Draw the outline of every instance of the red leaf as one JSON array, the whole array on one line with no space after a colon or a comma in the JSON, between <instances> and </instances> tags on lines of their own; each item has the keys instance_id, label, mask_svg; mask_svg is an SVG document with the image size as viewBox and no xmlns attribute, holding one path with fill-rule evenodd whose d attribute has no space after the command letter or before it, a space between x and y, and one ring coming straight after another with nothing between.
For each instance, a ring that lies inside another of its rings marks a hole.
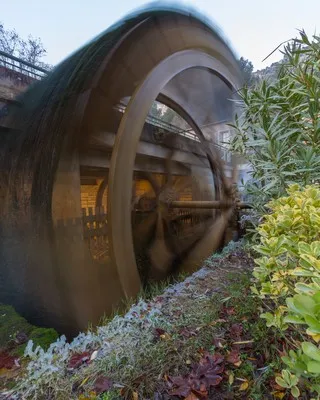
<instances>
[{"instance_id":1,"label":"red leaf","mask_svg":"<svg viewBox=\"0 0 320 400\"><path fill-rule=\"evenodd\" d=\"M235 314L235 308L233 307L223 307L221 310L221 315L226 315L230 316Z\"/></svg>"},{"instance_id":2,"label":"red leaf","mask_svg":"<svg viewBox=\"0 0 320 400\"><path fill-rule=\"evenodd\" d=\"M184 400L198 400L201 398L199 397L194 393L192 392L190 393L189 394L187 397L186 396Z\"/></svg>"},{"instance_id":3,"label":"red leaf","mask_svg":"<svg viewBox=\"0 0 320 400\"><path fill-rule=\"evenodd\" d=\"M243 332L243 326L240 324L233 324L231 327L230 332L230 336L233 338L239 338Z\"/></svg>"},{"instance_id":4,"label":"red leaf","mask_svg":"<svg viewBox=\"0 0 320 400\"><path fill-rule=\"evenodd\" d=\"M181 335L186 338L189 338L193 336L196 336L197 334L194 330L186 329L188 328L184 328L180 330L180 335Z\"/></svg>"},{"instance_id":5,"label":"red leaf","mask_svg":"<svg viewBox=\"0 0 320 400\"><path fill-rule=\"evenodd\" d=\"M225 339L218 338L214 338L213 340L213 344L215 347L222 348L225 341L223 340Z\"/></svg>"},{"instance_id":6,"label":"red leaf","mask_svg":"<svg viewBox=\"0 0 320 400\"><path fill-rule=\"evenodd\" d=\"M211 355L211 361L215 364L220 364L224 361L225 357L219 353L215 353L212 357Z\"/></svg>"},{"instance_id":7,"label":"red leaf","mask_svg":"<svg viewBox=\"0 0 320 400\"><path fill-rule=\"evenodd\" d=\"M186 398L191 392L199 398L202 399L206 399L208 394L207 392L210 387L219 385L223 378L220 374L224 372L224 356L218 353L211 355L206 352L197 365L194 365L190 374L185 377L178 376L177 378L168 378L168 386L172 389L170 394L174 396L178 396Z\"/></svg>"},{"instance_id":8,"label":"red leaf","mask_svg":"<svg viewBox=\"0 0 320 400\"><path fill-rule=\"evenodd\" d=\"M212 386L216 386L219 385L223 378L221 376L213 374L207 374L204 379L206 383L208 388Z\"/></svg>"},{"instance_id":9,"label":"red leaf","mask_svg":"<svg viewBox=\"0 0 320 400\"><path fill-rule=\"evenodd\" d=\"M113 383L112 382L109 378L101 376L102 377L97 378L94 384L94 389L97 394L100 394L108 391L109 390L113 387Z\"/></svg>"},{"instance_id":10,"label":"red leaf","mask_svg":"<svg viewBox=\"0 0 320 400\"><path fill-rule=\"evenodd\" d=\"M155 335L160 338L160 336L164 335L166 332L166 331L161 328L155 328L154 331Z\"/></svg>"},{"instance_id":11,"label":"red leaf","mask_svg":"<svg viewBox=\"0 0 320 400\"><path fill-rule=\"evenodd\" d=\"M191 390L190 386L189 386L188 382L185 382L184 384L171 391L170 394L173 396L180 396L186 398L189 394Z\"/></svg>"},{"instance_id":12,"label":"red leaf","mask_svg":"<svg viewBox=\"0 0 320 400\"><path fill-rule=\"evenodd\" d=\"M227 362L234 364L235 364L241 361L240 358L239 352L237 350L233 350L228 354L227 358Z\"/></svg>"},{"instance_id":13,"label":"red leaf","mask_svg":"<svg viewBox=\"0 0 320 400\"><path fill-rule=\"evenodd\" d=\"M27 342L28 341L28 337L26 333L22 332L20 332L16 334L15 341L18 344L22 344Z\"/></svg>"},{"instance_id":14,"label":"red leaf","mask_svg":"<svg viewBox=\"0 0 320 400\"><path fill-rule=\"evenodd\" d=\"M85 352L81 353L77 353L72 355L70 359L68 364L68 368L73 369L80 367L82 364L87 363L89 362L90 358L90 353L88 352Z\"/></svg>"},{"instance_id":15,"label":"red leaf","mask_svg":"<svg viewBox=\"0 0 320 400\"><path fill-rule=\"evenodd\" d=\"M0 369L2 368L11 369L16 366L17 366L17 362L15 362L19 359L16 357L14 357L9 354L5 352L1 352L0 355Z\"/></svg>"}]
</instances>

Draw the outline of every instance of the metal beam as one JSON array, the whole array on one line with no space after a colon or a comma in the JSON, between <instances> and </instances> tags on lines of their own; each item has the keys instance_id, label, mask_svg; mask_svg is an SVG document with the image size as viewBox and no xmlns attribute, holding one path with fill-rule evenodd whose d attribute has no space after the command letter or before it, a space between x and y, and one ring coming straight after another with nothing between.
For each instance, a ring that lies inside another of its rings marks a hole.
<instances>
[{"instance_id":1,"label":"metal beam","mask_svg":"<svg viewBox=\"0 0 320 400\"><path fill-rule=\"evenodd\" d=\"M100 168L105 170L110 168L110 158L106 155L101 152L88 152L88 153L80 155L80 168ZM139 171L156 173L165 174L167 173L164 162L158 159L149 157L137 156L134 167L134 171ZM172 174L175 175L187 176L191 173L190 169L185 167L179 163L172 161Z\"/></svg>"},{"instance_id":2,"label":"metal beam","mask_svg":"<svg viewBox=\"0 0 320 400\"><path fill-rule=\"evenodd\" d=\"M248 204L242 203L236 203L228 201L173 201L169 203L169 207L172 208L205 209L226 209L230 208L234 206L239 209L251 208L252 207Z\"/></svg>"},{"instance_id":3,"label":"metal beam","mask_svg":"<svg viewBox=\"0 0 320 400\"><path fill-rule=\"evenodd\" d=\"M137 152L138 155L146 156L161 159L167 159L171 154L172 149L173 151L172 161L174 161L191 165L195 165L206 168L210 167L208 159L205 157L204 153L200 154L199 150L197 151L191 151L190 146L185 143L183 144L183 139L178 143L169 146L162 143L157 144L151 142L151 137L149 137L149 141L144 140L139 142ZM90 142L90 147L102 149L105 148L111 149L114 145L116 135L114 133L102 132L91 137ZM143 139L148 139L148 134L144 134ZM194 150L198 147L196 142L194 143ZM154 138L152 142L155 142Z\"/></svg>"}]
</instances>

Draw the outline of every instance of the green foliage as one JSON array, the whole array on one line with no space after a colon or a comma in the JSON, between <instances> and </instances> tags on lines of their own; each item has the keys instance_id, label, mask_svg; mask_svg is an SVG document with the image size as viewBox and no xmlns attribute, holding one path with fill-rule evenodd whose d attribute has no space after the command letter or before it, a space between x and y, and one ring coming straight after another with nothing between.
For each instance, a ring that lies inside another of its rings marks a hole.
<instances>
[{"instance_id":1,"label":"green foliage","mask_svg":"<svg viewBox=\"0 0 320 400\"><path fill-rule=\"evenodd\" d=\"M300 190L298 185L291 185L287 191L289 195L272 201L268 205L272 213L266 216L264 221L257 230L260 235L260 244L254 247L260 256L255 260L256 266L253 274L257 281L252 289L259 297L268 301L269 311L261 315L267 322L267 326L273 326L282 331L286 330L290 327L291 331L296 330L303 341L296 344L297 351L292 350L282 359L289 369L282 372L282 377L277 379L277 383L281 386L291 390L291 394L295 397L299 397L299 391L297 387L298 380L302 377L305 379L310 390L318 390L316 385L320 378L320 350L317 344L320 340L320 186L307 186L304 190Z\"/></svg>"},{"instance_id":2,"label":"green foliage","mask_svg":"<svg viewBox=\"0 0 320 400\"><path fill-rule=\"evenodd\" d=\"M5 348L11 340L12 342L18 333L24 333L27 335L33 330L33 326L27 322L24 318L17 314L13 307L8 305L0 304L0 348Z\"/></svg>"},{"instance_id":3,"label":"green foliage","mask_svg":"<svg viewBox=\"0 0 320 400\"><path fill-rule=\"evenodd\" d=\"M244 79L246 85L249 85L253 83L253 67L254 69L252 62L242 57L239 60L239 65L243 75L243 79Z\"/></svg>"},{"instance_id":4,"label":"green foliage","mask_svg":"<svg viewBox=\"0 0 320 400\"><path fill-rule=\"evenodd\" d=\"M277 384L284 388L290 389L291 393L294 398L298 398L300 394L299 388L297 387L298 381L298 377L293 374L291 374L289 370L284 370L282 371L282 375L281 377L277 377L276 380Z\"/></svg>"},{"instance_id":5,"label":"green foliage","mask_svg":"<svg viewBox=\"0 0 320 400\"><path fill-rule=\"evenodd\" d=\"M52 328L35 328L31 333L29 339L32 340L35 346L39 346L46 350L48 349L51 343L55 342L58 338L58 333Z\"/></svg>"},{"instance_id":6,"label":"green foliage","mask_svg":"<svg viewBox=\"0 0 320 400\"><path fill-rule=\"evenodd\" d=\"M263 80L251 88L245 87L240 91L240 98L239 106L242 110L241 116L237 117L234 126L236 134L231 146L233 151L237 152L244 156L252 165L252 179L246 186L247 194L253 196L255 210L259 216L266 212L265 205L270 199L284 195L288 186L293 183L304 185L309 185L320 180L320 65L319 61L320 47L320 37L315 35L312 42L302 30L299 38L294 40L284 48L284 60L279 71L277 80L273 82Z\"/></svg>"}]
</instances>

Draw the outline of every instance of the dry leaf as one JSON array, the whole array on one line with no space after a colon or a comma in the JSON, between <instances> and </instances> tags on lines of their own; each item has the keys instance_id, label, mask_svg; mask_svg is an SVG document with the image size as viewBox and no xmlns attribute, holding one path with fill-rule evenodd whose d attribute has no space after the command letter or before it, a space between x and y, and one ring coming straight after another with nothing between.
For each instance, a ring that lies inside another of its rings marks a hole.
<instances>
[{"instance_id":1,"label":"dry leaf","mask_svg":"<svg viewBox=\"0 0 320 400\"><path fill-rule=\"evenodd\" d=\"M15 367L19 367L18 360L18 358L10 355L9 353L5 352L0 352L0 368L2 368L11 369Z\"/></svg>"},{"instance_id":2,"label":"dry leaf","mask_svg":"<svg viewBox=\"0 0 320 400\"><path fill-rule=\"evenodd\" d=\"M192 392L183 400L199 400L199 397L198 397Z\"/></svg>"},{"instance_id":3,"label":"dry leaf","mask_svg":"<svg viewBox=\"0 0 320 400\"><path fill-rule=\"evenodd\" d=\"M239 389L240 391L244 391L248 389L249 385L248 381L244 381L240 386Z\"/></svg>"},{"instance_id":4,"label":"dry leaf","mask_svg":"<svg viewBox=\"0 0 320 400\"><path fill-rule=\"evenodd\" d=\"M84 378L79 387L83 387L81 386L85 385L85 383L89 380L89 376L85 378Z\"/></svg>"},{"instance_id":5,"label":"dry leaf","mask_svg":"<svg viewBox=\"0 0 320 400\"><path fill-rule=\"evenodd\" d=\"M138 400L138 393L135 391L133 391L132 396L132 400Z\"/></svg>"},{"instance_id":6,"label":"dry leaf","mask_svg":"<svg viewBox=\"0 0 320 400\"><path fill-rule=\"evenodd\" d=\"M96 393L94 392L90 392L89 395L87 395L81 394L78 398L78 400L96 400L97 398Z\"/></svg>"},{"instance_id":7,"label":"dry leaf","mask_svg":"<svg viewBox=\"0 0 320 400\"><path fill-rule=\"evenodd\" d=\"M72 355L68 363L68 368L70 369L74 369L79 367L85 363L88 363L90 360L90 353L88 352L84 352L82 353L77 353Z\"/></svg>"},{"instance_id":8,"label":"dry leaf","mask_svg":"<svg viewBox=\"0 0 320 400\"><path fill-rule=\"evenodd\" d=\"M282 399L284 398L286 393L285 392L277 391L278 392L273 392L271 393L274 397L278 399Z\"/></svg>"},{"instance_id":9,"label":"dry leaf","mask_svg":"<svg viewBox=\"0 0 320 400\"><path fill-rule=\"evenodd\" d=\"M113 387L113 383L112 382L109 378L102 376L97 378L94 384L94 388L97 393L100 394L108 391Z\"/></svg>"},{"instance_id":10,"label":"dry leaf","mask_svg":"<svg viewBox=\"0 0 320 400\"><path fill-rule=\"evenodd\" d=\"M247 340L245 341L238 341L233 343L233 345L237 345L246 344L252 343L255 341L253 340Z\"/></svg>"},{"instance_id":11,"label":"dry leaf","mask_svg":"<svg viewBox=\"0 0 320 400\"><path fill-rule=\"evenodd\" d=\"M231 386L234 382L234 374L231 372L229 372L229 376L228 381Z\"/></svg>"},{"instance_id":12,"label":"dry leaf","mask_svg":"<svg viewBox=\"0 0 320 400\"><path fill-rule=\"evenodd\" d=\"M226 361L227 359L227 362L231 363L237 366L239 366L241 364L240 355L238 350L234 349L228 354ZM240 361L240 364L239 363Z\"/></svg>"},{"instance_id":13,"label":"dry leaf","mask_svg":"<svg viewBox=\"0 0 320 400\"><path fill-rule=\"evenodd\" d=\"M98 351L96 350L94 351L93 351L92 355L91 353L90 361L92 361L97 357L98 353Z\"/></svg>"},{"instance_id":14,"label":"dry leaf","mask_svg":"<svg viewBox=\"0 0 320 400\"><path fill-rule=\"evenodd\" d=\"M14 369L0 368L0 379L12 379L19 375L20 372L18 368Z\"/></svg>"}]
</instances>

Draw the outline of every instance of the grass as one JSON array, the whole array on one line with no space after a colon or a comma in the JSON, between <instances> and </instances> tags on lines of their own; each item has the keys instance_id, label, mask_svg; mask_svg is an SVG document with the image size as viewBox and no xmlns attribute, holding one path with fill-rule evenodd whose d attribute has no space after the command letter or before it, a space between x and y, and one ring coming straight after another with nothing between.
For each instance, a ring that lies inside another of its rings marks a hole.
<instances>
[{"instance_id":1,"label":"grass","mask_svg":"<svg viewBox=\"0 0 320 400\"><path fill-rule=\"evenodd\" d=\"M108 315L103 315L99 321L98 326L104 326L111 322L116 316L124 316L130 309L134 305L140 300L147 301L151 300L157 296L161 295L168 286L176 284L184 281L188 275L185 273L179 273L179 274L171 276L159 282L150 282L143 287L139 294L135 297L123 299L123 300L119 307L114 309L112 313ZM88 325L88 330L95 331L95 329L92 325Z\"/></svg>"},{"instance_id":2,"label":"grass","mask_svg":"<svg viewBox=\"0 0 320 400\"><path fill-rule=\"evenodd\" d=\"M232 257L225 252L219 257L214 257L206 262L210 271L207 275L195 277L183 284L184 289L177 294L166 295L163 291L171 281L147 287L141 295L143 307L156 308L160 303L161 314L150 317L147 310L129 320L116 315L114 319L105 318L101 321L105 330L102 343L96 348L104 351L103 356L98 357L95 361L73 371L50 375L33 381L35 388L33 399L46 399L50 391L52 399L92 399L107 400L126 399L130 400L154 398L155 393L163 394L168 391L168 377L181 376L188 376L192 364L199 362L205 352L212 354L219 352L225 357L225 369L222 382L212 396L218 399L221 393L233 399L268 399L273 390L272 385L274 374L281 369L278 349L281 338L277 332L266 328L264 321L259 318L261 302L251 294L251 272L249 259L238 254ZM95 392L95 382L99 378L107 379L113 382L113 388L101 394ZM239 364L227 360L231 352L237 350L239 354ZM121 310L121 316L130 309L134 302L128 301ZM235 337L232 330L241 328L241 337ZM174 283L183 280L184 275L174 279ZM138 309L139 304L132 307L130 311ZM100 334L99 330L93 330L93 334ZM146 302L152 298L151 304ZM235 344L240 341L245 344Z\"/></svg>"},{"instance_id":3,"label":"grass","mask_svg":"<svg viewBox=\"0 0 320 400\"><path fill-rule=\"evenodd\" d=\"M231 341L228 333L232 324L242 323L244 339L253 340L253 348L240 350L241 363L239 367L230 366L230 371L234 376L235 381L234 385L224 384L223 390L230 393L234 398L244 398L243 393L238 390L239 384L243 381L248 381L249 385L245 399L263 399L270 395L270 380L274 373L280 369L280 361L277 352L277 333L266 329L265 322L258 317L260 311L257 299L250 295L250 273L228 273L223 284L224 288L220 293L196 298L185 298L180 302L168 306L169 323L158 326L165 331L161 338L157 337L152 341L146 342L139 348L128 349L128 354L123 354L121 360L116 358L111 363L109 359L103 360L83 372L82 380L90 375L85 393L89 393L94 381L97 376L106 376L121 385L121 389L111 391L100 396L99 399L137 398L152 398L155 392L162 392L166 389L165 376L186 375L190 370L190 364L198 362L204 349L210 352L220 351L227 355L231 348ZM268 367L260 370L251 359L262 356ZM223 342L223 348L217 348L213 343L219 337ZM225 314L226 309L234 309L234 313L230 315Z\"/></svg>"}]
</instances>

